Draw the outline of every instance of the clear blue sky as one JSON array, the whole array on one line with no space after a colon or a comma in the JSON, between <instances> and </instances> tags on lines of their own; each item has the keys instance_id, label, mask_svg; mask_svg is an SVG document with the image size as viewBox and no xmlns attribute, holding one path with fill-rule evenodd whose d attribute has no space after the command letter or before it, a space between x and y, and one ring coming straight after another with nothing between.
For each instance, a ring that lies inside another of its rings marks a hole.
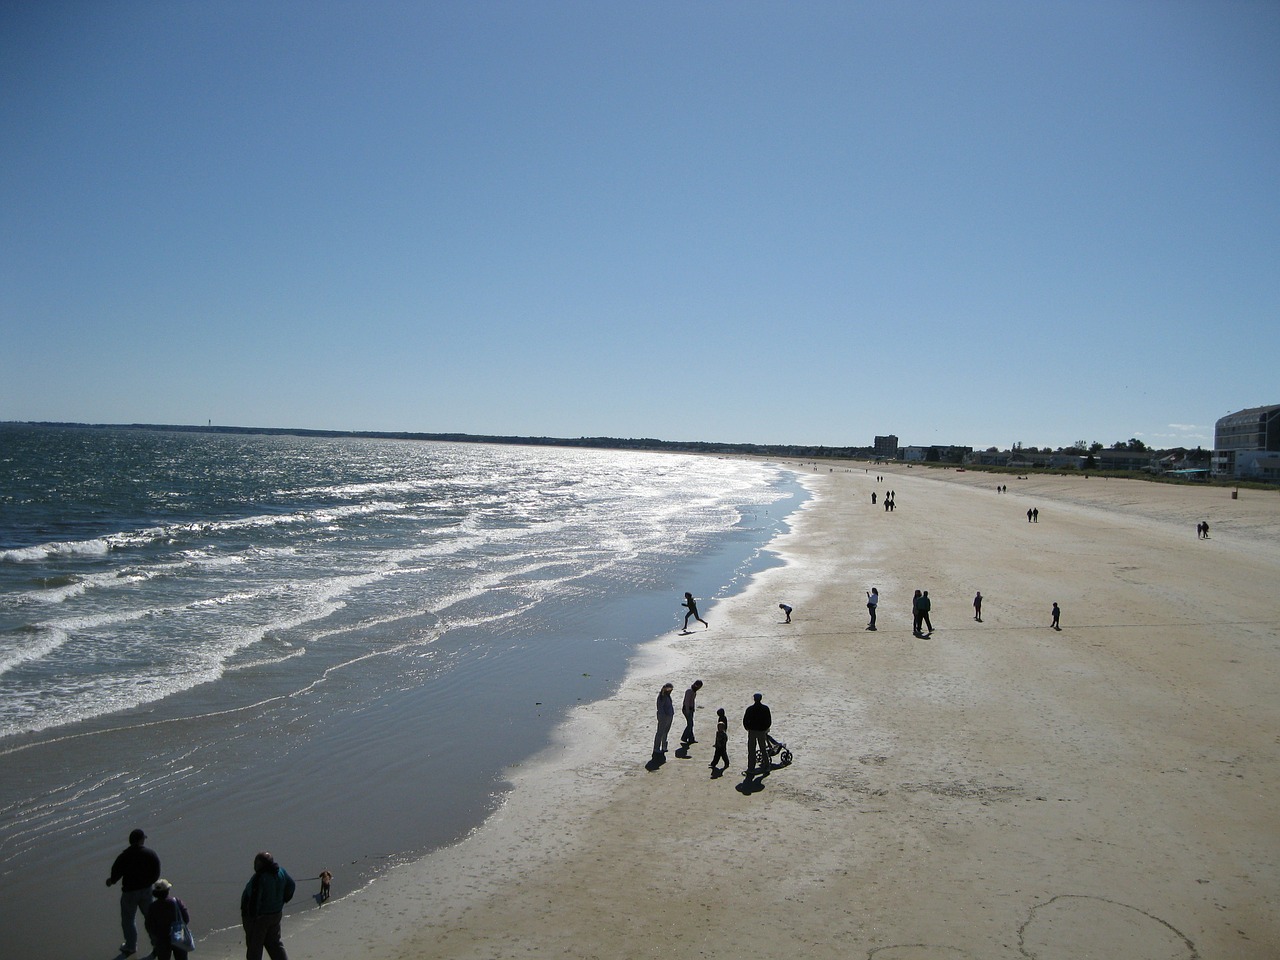
<instances>
[{"instance_id":1,"label":"clear blue sky","mask_svg":"<svg viewBox=\"0 0 1280 960\"><path fill-rule=\"evenodd\" d=\"M1280 7L1270 0L863 2L258 2L5 2L0 18L0 419L184 423L778 443L870 444L875 433L896 433L904 444L1051 445L1139 438L1153 446L1212 445L1213 421L1232 410L1280 401Z\"/></svg>"}]
</instances>

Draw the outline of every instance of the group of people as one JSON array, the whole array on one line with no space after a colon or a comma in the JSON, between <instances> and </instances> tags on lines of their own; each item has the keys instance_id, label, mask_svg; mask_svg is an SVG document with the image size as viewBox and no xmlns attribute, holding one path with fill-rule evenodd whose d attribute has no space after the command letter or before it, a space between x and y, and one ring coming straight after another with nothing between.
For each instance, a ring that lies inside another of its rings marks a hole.
<instances>
[{"instance_id":1,"label":"group of people","mask_svg":"<svg viewBox=\"0 0 1280 960\"><path fill-rule=\"evenodd\" d=\"M763 772L768 769L768 736L771 725L771 710L762 701L762 694L756 693L744 713L743 726L747 734L748 761L745 775L750 776L759 769ZM656 707L657 726L653 747L653 760L659 762L664 759L668 748L668 735L674 720L673 683L664 683L657 696ZM685 719L685 727L680 736L680 744L686 749L697 742L694 726L697 696L703 685L703 680L695 680L685 691L681 711ZM718 708L714 752L709 767L714 772L720 772L729 767L728 746L728 720L724 708Z\"/></svg>"},{"instance_id":2,"label":"group of people","mask_svg":"<svg viewBox=\"0 0 1280 960\"><path fill-rule=\"evenodd\" d=\"M932 606L928 591L917 589L914 593L912 605L913 619L913 636L923 638L928 637L933 631L930 614ZM866 593L869 620L866 630L877 630L877 610L879 602L878 588L874 587ZM977 591L972 602L975 622L982 623L983 594ZM1060 620L1061 612L1058 602L1053 602L1051 610L1051 627L1056 630L1060 630Z\"/></svg>"},{"instance_id":3,"label":"group of people","mask_svg":"<svg viewBox=\"0 0 1280 960\"><path fill-rule=\"evenodd\" d=\"M115 858L106 886L121 884L121 923L124 940L119 949L120 957L132 956L138 949L137 913L141 912L152 949L150 955L157 960L186 960L195 943L189 931L190 914L186 904L173 894L173 885L162 877L159 855L145 845L146 835L142 829L134 829L129 836L129 845ZM284 904L292 900L296 887L295 881L274 859L270 852L256 853L253 866L254 872L241 895L241 917L246 940L246 960L261 960L264 949L272 960L288 960L281 938L281 921Z\"/></svg>"}]
</instances>

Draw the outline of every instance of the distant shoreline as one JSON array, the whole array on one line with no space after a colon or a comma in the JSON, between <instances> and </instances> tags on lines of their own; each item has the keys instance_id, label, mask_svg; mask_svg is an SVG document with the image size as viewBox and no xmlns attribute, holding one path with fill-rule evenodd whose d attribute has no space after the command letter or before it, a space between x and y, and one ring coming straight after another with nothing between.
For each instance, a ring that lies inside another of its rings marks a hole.
<instances>
[{"instance_id":1,"label":"distant shoreline","mask_svg":"<svg viewBox=\"0 0 1280 960\"><path fill-rule=\"evenodd\" d=\"M41 421L3 421L0 426L21 426L51 429L134 430L180 433L207 433L233 435L270 435L328 438L352 438L511 445L637 450L643 451L834 459L873 459L872 448L774 444L728 443L705 441L670 441L651 438L580 437L572 438L393 431L352 431L294 428L199 425L148 424L144 423L117 424Z\"/></svg>"}]
</instances>

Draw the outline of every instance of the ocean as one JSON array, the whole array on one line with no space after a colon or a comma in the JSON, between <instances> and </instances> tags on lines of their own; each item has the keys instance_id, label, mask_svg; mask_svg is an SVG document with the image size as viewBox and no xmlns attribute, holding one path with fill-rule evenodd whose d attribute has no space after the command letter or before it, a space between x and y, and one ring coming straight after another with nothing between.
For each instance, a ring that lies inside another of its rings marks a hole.
<instances>
[{"instance_id":1,"label":"ocean","mask_svg":"<svg viewBox=\"0 0 1280 960\"><path fill-rule=\"evenodd\" d=\"M640 644L680 626L684 589L698 596L704 616L772 559L767 546L805 495L793 473L779 465L707 456L568 448L0 424L0 878L0 921L9 949L24 957L107 956L120 935L116 891L102 884L130 829L143 827L178 895L193 909L196 936L238 923L238 897L257 849L270 849L301 883L295 907L304 909L320 869L335 873L335 896L359 887L390 866L462 838L499 805L505 789L502 772L547 745L553 729L572 706L611 695Z\"/></svg>"}]
</instances>

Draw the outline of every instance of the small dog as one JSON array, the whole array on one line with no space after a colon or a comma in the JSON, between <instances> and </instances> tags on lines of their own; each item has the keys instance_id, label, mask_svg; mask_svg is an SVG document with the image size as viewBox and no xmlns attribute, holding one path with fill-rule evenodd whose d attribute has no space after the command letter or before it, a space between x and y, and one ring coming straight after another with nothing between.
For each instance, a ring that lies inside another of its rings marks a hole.
<instances>
[{"instance_id":1,"label":"small dog","mask_svg":"<svg viewBox=\"0 0 1280 960\"><path fill-rule=\"evenodd\" d=\"M321 883L319 896L321 904L330 898L330 887L332 879L332 875L328 870L324 870L319 873L320 885Z\"/></svg>"}]
</instances>

